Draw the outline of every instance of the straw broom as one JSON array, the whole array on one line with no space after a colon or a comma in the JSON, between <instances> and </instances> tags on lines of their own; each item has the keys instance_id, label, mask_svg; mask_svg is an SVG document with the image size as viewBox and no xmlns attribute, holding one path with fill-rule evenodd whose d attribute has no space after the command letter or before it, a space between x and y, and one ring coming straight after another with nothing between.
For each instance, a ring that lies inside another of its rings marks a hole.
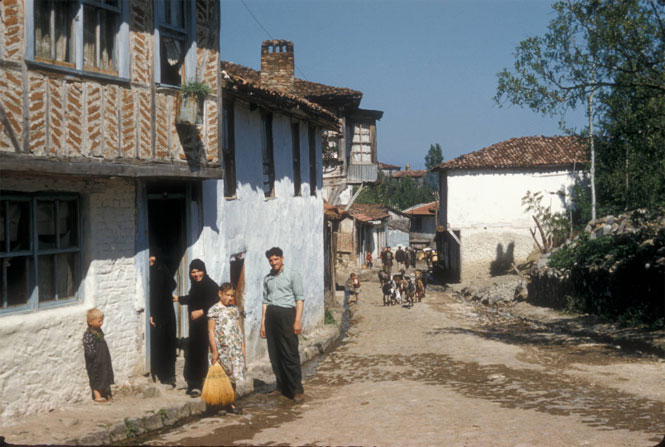
<instances>
[{"instance_id":1,"label":"straw broom","mask_svg":"<svg viewBox=\"0 0 665 447\"><path fill-rule=\"evenodd\" d=\"M235 393L232 384L221 365L217 361L209 370L205 380L201 395L201 397L207 404L215 406L226 406L232 404L235 400Z\"/></svg>"}]
</instances>

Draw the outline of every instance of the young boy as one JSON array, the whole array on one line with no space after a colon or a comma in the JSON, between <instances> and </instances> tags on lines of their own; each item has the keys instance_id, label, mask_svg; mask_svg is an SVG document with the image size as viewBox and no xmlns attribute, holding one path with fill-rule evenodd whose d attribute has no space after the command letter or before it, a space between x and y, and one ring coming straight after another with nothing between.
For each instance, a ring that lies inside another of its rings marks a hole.
<instances>
[{"instance_id":1,"label":"young boy","mask_svg":"<svg viewBox=\"0 0 665 447\"><path fill-rule=\"evenodd\" d=\"M88 327L83 336L83 342L87 372L94 402L99 403L109 403L111 400L111 386L114 382L114 378L110 355L107 344L104 339L104 334L101 328L104 319L104 315L98 308L92 308L87 313L87 319Z\"/></svg>"},{"instance_id":2,"label":"young boy","mask_svg":"<svg viewBox=\"0 0 665 447\"><path fill-rule=\"evenodd\" d=\"M360 285L359 279L355 273L351 273L349 277L345 283L344 290L345 288L345 299L346 303L351 303L349 302L352 295L357 303L358 297Z\"/></svg>"}]
</instances>

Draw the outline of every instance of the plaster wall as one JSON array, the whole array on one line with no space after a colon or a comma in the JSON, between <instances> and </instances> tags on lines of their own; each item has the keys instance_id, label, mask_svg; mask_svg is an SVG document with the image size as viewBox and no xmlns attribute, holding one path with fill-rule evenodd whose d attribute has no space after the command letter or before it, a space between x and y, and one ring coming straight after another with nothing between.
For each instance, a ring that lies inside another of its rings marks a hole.
<instances>
[{"instance_id":1,"label":"plaster wall","mask_svg":"<svg viewBox=\"0 0 665 447\"><path fill-rule=\"evenodd\" d=\"M387 231L387 245L395 249L399 246L405 247L409 247L409 233L399 230L388 228Z\"/></svg>"},{"instance_id":2,"label":"plaster wall","mask_svg":"<svg viewBox=\"0 0 665 447\"><path fill-rule=\"evenodd\" d=\"M230 258L241 252L244 259L245 281L245 334L248 362L267 357L266 343L259 335L262 307L263 279L270 269L264 251L276 245L284 250L286 268L295 269L301 274L305 291L305 302L302 322L305 335L324 323L323 202L321 192L321 140L318 128L316 142L316 184L310 184L309 169L308 126L304 122L300 125L302 196L294 196L291 132L291 118L275 113L273 117L273 146L275 165L275 196L266 200L262 187L261 116L258 110L250 111L248 105L240 101L235 101L235 132L237 193L235 199L225 199L223 181L210 180L203 183L203 230L192 248L193 256L204 260L210 276L218 283L230 280ZM310 194L311 187L316 189L315 195Z\"/></svg>"},{"instance_id":3,"label":"plaster wall","mask_svg":"<svg viewBox=\"0 0 665 447\"><path fill-rule=\"evenodd\" d=\"M116 384L123 384L143 370L144 354L145 298L142 278L137 277L135 184L133 180L117 179L73 179L25 175L15 176L3 173L2 187L6 190L29 192L44 191L74 192L80 194L82 252L81 257L82 281L77 293L78 301L58 307L30 312L0 315L0 357L2 364L0 371L0 415L3 420L27 414L52 410L65 404L91 398L81 340L86 327L86 311L94 306L100 308L105 315L103 328L112 358Z\"/></svg>"},{"instance_id":4,"label":"plaster wall","mask_svg":"<svg viewBox=\"0 0 665 447\"><path fill-rule=\"evenodd\" d=\"M462 266L485 264L489 267L490 263L500 258L512 257L517 262L526 258L535 246L528 230L534 226L531 214L524 211L522 199L528 191L542 193L543 197L542 205L551 207L552 212L565 212L565 206L570 200L569 191L576 177L574 172L565 170L553 171L518 171L514 170L496 171L456 171L447 171L447 214L442 211L447 217L449 228L461 231L462 253ZM562 190L567 192L564 199L557 193Z\"/></svg>"}]
</instances>

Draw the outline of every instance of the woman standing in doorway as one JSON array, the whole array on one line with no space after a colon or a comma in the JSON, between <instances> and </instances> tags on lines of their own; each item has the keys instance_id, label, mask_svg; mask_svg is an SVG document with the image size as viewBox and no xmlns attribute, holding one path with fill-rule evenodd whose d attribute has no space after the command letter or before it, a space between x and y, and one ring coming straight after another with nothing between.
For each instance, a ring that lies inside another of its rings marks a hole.
<instances>
[{"instance_id":1,"label":"woman standing in doorway","mask_svg":"<svg viewBox=\"0 0 665 447\"><path fill-rule=\"evenodd\" d=\"M162 383L175 387L176 380L175 375L176 349L176 320L172 300L172 293L176 286L176 283L160 256L154 251L149 258L150 272L150 309L151 341L151 371L153 382L157 379Z\"/></svg>"},{"instance_id":2,"label":"woman standing in doorway","mask_svg":"<svg viewBox=\"0 0 665 447\"><path fill-rule=\"evenodd\" d=\"M200 397L202 386L208 370L208 323L207 315L208 311L217 301L218 286L207 274L204 262L199 259L194 259L190 264L189 270L191 281L191 287L188 295L178 297L174 296L172 300L187 305L190 318L189 327L189 338L186 351L184 371L184 377L187 383L187 393L193 397Z\"/></svg>"}]
</instances>

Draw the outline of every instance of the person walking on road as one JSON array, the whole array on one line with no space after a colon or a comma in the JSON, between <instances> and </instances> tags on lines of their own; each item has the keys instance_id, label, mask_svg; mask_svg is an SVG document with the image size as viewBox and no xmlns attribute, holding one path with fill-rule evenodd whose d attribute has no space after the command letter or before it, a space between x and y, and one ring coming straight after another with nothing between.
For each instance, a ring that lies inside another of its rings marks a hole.
<instances>
[{"instance_id":1,"label":"person walking on road","mask_svg":"<svg viewBox=\"0 0 665 447\"><path fill-rule=\"evenodd\" d=\"M260 336L267 340L268 352L272 368L276 378L276 392L292 399L297 403L301 403L304 399L304 394L298 347L299 343L298 336L302 331L301 319L304 305L303 286L299 273L284 266L284 258L282 249L274 246L265 253L271 268L270 273L264 278L262 314Z\"/></svg>"}]
</instances>

